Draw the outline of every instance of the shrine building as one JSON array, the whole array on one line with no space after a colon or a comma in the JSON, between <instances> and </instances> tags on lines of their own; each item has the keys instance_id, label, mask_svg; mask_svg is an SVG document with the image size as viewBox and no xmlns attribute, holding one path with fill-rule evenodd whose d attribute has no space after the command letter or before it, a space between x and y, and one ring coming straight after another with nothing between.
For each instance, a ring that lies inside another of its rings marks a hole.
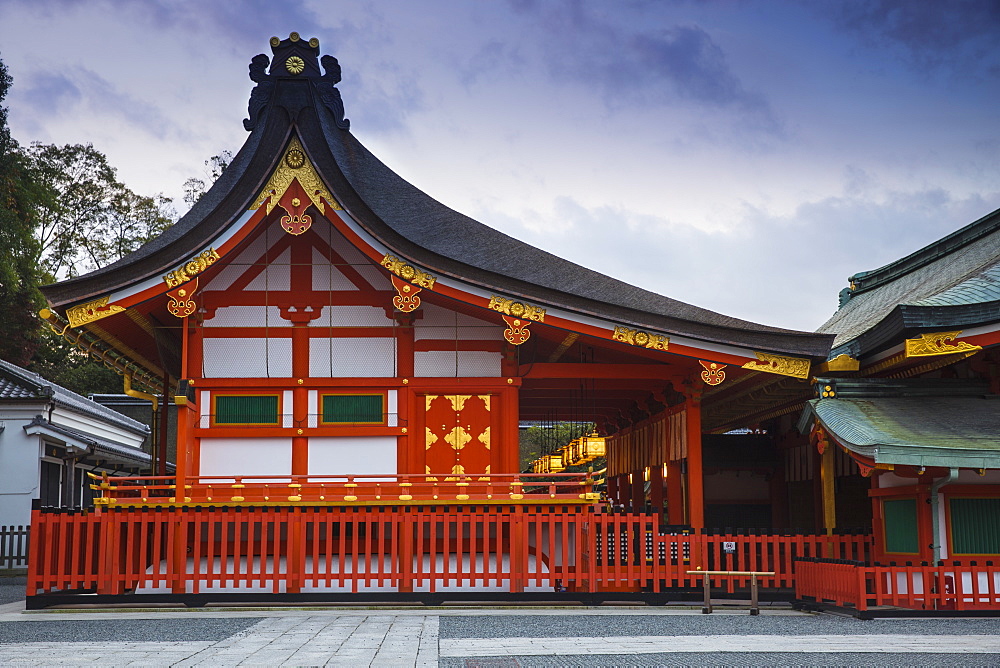
<instances>
[{"instance_id":1,"label":"shrine building","mask_svg":"<svg viewBox=\"0 0 1000 668\"><path fill-rule=\"evenodd\" d=\"M796 332L732 318L629 285L518 241L445 206L396 175L352 135L339 90L340 64L296 32L286 39L271 38L272 55L252 58L247 141L212 188L166 233L111 266L44 288L48 324L123 375L128 393L178 404L175 474L168 476L166 443L159 443L157 469L142 477L94 480L96 509L58 515L35 509L36 552L29 580L29 605L40 606L70 595L202 601L263 595L304 598L509 595L515 597L630 595L654 597L701 584L690 568L774 571L764 586L792 589L795 557L865 560L871 553L871 480L859 474L882 463L849 443L815 456L817 440L841 438L814 397L813 377L843 368L845 359L878 365L895 354L885 338L863 350L831 324L828 334ZM522 426L587 425L587 432L540 455L528 471L520 457Z\"/></svg>"}]
</instances>

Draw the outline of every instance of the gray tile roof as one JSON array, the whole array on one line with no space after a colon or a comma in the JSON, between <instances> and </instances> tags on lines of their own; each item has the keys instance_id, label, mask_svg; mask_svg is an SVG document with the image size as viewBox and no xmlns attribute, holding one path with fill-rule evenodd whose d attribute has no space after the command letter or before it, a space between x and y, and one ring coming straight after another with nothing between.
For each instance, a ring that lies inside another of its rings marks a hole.
<instances>
[{"instance_id":1,"label":"gray tile roof","mask_svg":"<svg viewBox=\"0 0 1000 668\"><path fill-rule=\"evenodd\" d=\"M258 111L250 137L219 180L191 211L161 236L115 264L82 277L43 287L43 292L57 310L168 270L209 245L233 219L243 213L271 174L292 132L298 135L316 169L350 215L393 252L440 275L456 277L485 289L643 328L719 343L739 345L759 350L818 357L827 355L832 337L762 325L716 313L644 290L578 265L517 240L446 207L401 178L367 150L350 132L340 128L329 108L312 93L330 83L301 76L293 80L287 77L273 79L269 102Z\"/></svg>"},{"instance_id":2,"label":"gray tile roof","mask_svg":"<svg viewBox=\"0 0 1000 668\"><path fill-rule=\"evenodd\" d=\"M957 306L998 301L1000 295L1000 209L955 233L905 258L872 272L864 272L857 277L861 288L819 328L819 332L836 334L834 345L835 350L877 326L899 306L931 307Z\"/></svg>"},{"instance_id":3,"label":"gray tile roof","mask_svg":"<svg viewBox=\"0 0 1000 668\"><path fill-rule=\"evenodd\" d=\"M6 361L0 359L0 399L6 398L29 399L33 398L46 399L50 397L58 404L72 410L107 421L119 427L140 435L149 434L148 426L53 383L34 373Z\"/></svg>"}]
</instances>

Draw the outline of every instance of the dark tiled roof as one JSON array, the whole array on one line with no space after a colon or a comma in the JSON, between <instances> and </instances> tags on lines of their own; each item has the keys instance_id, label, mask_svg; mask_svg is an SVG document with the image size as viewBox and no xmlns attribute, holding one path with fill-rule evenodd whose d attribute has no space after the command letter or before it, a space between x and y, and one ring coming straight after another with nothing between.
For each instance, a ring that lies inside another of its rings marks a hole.
<instances>
[{"instance_id":1,"label":"dark tiled roof","mask_svg":"<svg viewBox=\"0 0 1000 668\"><path fill-rule=\"evenodd\" d=\"M995 309L983 308L1000 299L1000 209L906 258L879 269L853 277L859 287L850 298L818 331L836 334L834 353L842 346L879 326L901 328L905 326L920 328L923 316L934 319L925 326L947 326L949 319L963 327L991 318ZM941 307L969 307L976 308L941 312ZM892 317L894 310L900 310L896 317ZM887 334L881 340L892 338Z\"/></svg>"},{"instance_id":2,"label":"dark tiled roof","mask_svg":"<svg viewBox=\"0 0 1000 668\"><path fill-rule=\"evenodd\" d=\"M134 433L144 435L148 433L149 428L141 423L62 387L46 380L39 375L0 359L0 392L6 392L10 394L0 394L0 398L33 399L46 399L51 398L58 404L75 411L104 420Z\"/></svg>"},{"instance_id":3,"label":"dark tiled roof","mask_svg":"<svg viewBox=\"0 0 1000 668\"><path fill-rule=\"evenodd\" d=\"M38 427L42 432L57 438L62 437L88 445L92 450L94 459L128 465L147 465L152 461L150 455L139 448L130 446L65 426L52 423L39 416L25 428Z\"/></svg>"},{"instance_id":4,"label":"dark tiled roof","mask_svg":"<svg viewBox=\"0 0 1000 668\"><path fill-rule=\"evenodd\" d=\"M209 244L231 220L243 213L268 178L293 132L298 135L313 163L344 208L375 237L398 254L437 273L462 279L488 289L585 314L702 340L815 357L826 356L832 337L765 326L723 315L644 290L580 266L512 238L451 209L411 185L371 154L350 132L340 128L329 106L330 80L303 75L297 78L276 75L267 79L269 103L255 112L252 134L219 180L193 209L163 235L117 263L88 275L42 288L47 298L57 309L98 296L125 285L169 270ZM313 68L310 54L301 54ZM292 48L283 41L281 49Z\"/></svg>"}]
</instances>

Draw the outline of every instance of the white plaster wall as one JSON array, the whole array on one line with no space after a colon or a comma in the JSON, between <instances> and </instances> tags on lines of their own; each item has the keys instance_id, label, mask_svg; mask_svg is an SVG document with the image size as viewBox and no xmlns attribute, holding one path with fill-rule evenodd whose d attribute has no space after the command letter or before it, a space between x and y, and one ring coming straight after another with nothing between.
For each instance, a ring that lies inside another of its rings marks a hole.
<instances>
[{"instance_id":1,"label":"white plaster wall","mask_svg":"<svg viewBox=\"0 0 1000 668\"><path fill-rule=\"evenodd\" d=\"M4 429L0 434L0 525L28 525L30 521L31 500L38 497L39 489L39 464L41 453L41 438L37 436L27 436L22 427L28 420L20 419L3 419Z\"/></svg>"},{"instance_id":2,"label":"white plaster wall","mask_svg":"<svg viewBox=\"0 0 1000 668\"><path fill-rule=\"evenodd\" d=\"M414 353L414 376L419 377L496 377L501 375L501 366L502 354L497 352L477 351L419 351Z\"/></svg>"},{"instance_id":3,"label":"white plaster wall","mask_svg":"<svg viewBox=\"0 0 1000 668\"><path fill-rule=\"evenodd\" d=\"M397 473L397 438L393 436L374 436L372 437L314 437L309 439L308 448L309 463L308 470L311 475L379 474Z\"/></svg>"},{"instance_id":4,"label":"white plaster wall","mask_svg":"<svg viewBox=\"0 0 1000 668\"><path fill-rule=\"evenodd\" d=\"M287 476L291 474L291 465L292 455L290 438L216 438L202 437L200 448L200 474L207 476L234 475L256 476L264 475Z\"/></svg>"},{"instance_id":5,"label":"white plaster wall","mask_svg":"<svg viewBox=\"0 0 1000 668\"><path fill-rule=\"evenodd\" d=\"M336 338L311 338L309 347L310 377L342 377L346 378L369 377L393 377L396 373L396 344L394 338L369 338L340 337Z\"/></svg>"},{"instance_id":6,"label":"white plaster wall","mask_svg":"<svg viewBox=\"0 0 1000 668\"><path fill-rule=\"evenodd\" d=\"M291 369L292 343L290 338L212 338L206 337L203 342L204 356L204 377L209 378L256 378L265 377L288 378L292 376Z\"/></svg>"}]
</instances>

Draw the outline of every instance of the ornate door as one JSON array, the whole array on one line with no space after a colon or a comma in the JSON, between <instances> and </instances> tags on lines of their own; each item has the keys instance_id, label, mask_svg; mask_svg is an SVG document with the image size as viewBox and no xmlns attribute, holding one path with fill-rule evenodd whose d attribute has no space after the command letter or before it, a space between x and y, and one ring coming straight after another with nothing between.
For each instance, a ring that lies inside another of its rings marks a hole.
<instances>
[{"instance_id":1,"label":"ornate door","mask_svg":"<svg viewBox=\"0 0 1000 668\"><path fill-rule=\"evenodd\" d=\"M425 395L425 466L427 474L448 476L459 475L481 475L490 473L491 449L491 395Z\"/></svg>"}]
</instances>

